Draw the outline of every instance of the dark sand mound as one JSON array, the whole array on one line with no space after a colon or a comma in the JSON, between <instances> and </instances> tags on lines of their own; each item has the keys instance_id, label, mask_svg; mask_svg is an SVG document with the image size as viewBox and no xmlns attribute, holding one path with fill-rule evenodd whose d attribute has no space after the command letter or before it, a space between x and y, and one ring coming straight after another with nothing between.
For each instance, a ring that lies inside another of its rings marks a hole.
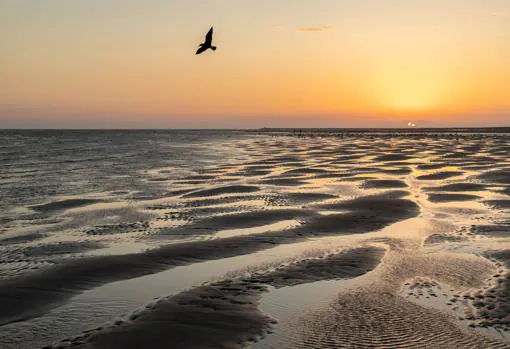
<instances>
[{"instance_id":1,"label":"dark sand mound","mask_svg":"<svg viewBox=\"0 0 510 349\"><path fill-rule=\"evenodd\" d=\"M358 211L344 214L334 214L325 216L315 219L299 228L298 231L302 234L318 235L338 233L363 233L380 229L404 219L411 218L419 214L419 207L411 201L407 200L397 200L391 201L387 200L385 208L379 208L375 210Z\"/></svg>"},{"instance_id":2,"label":"dark sand mound","mask_svg":"<svg viewBox=\"0 0 510 349\"><path fill-rule=\"evenodd\" d=\"M277 288L325 280L353 278L364 274L374 269L379 263L384 254L383 248L367 247L349 250L323 259L306 260L266 274L256 274L248 278L229 280L199 287L158 302L140 313L132 316L129 322L94 332L64 344L63 348L138 348L145 347L158 349L176 346L180 348L238 348L264 335L276 321L261 313L258 307L259 300L269 284Z\"/></svg>"},{"instance_id":3,"label":"dark sand mound","mask_svg":"<svg viewBox=\"0 0 510 349\"><path fill-rule=\"evenodd\" d=\"M478 165L462 166L462 169L467 171L471 171L482 172L488 170L490 170L494 168L494 165L492 164L489 164L485 165Z\"/></svg>"},{"instance_id":4,"label":"dark sand mound","mask_svg":"<svg viewBox=\"0 0 510 349\"><path fill-rule=\"evenodd\" d=\"M315 168L307 167L305 168L299 168L291 170L284 172L284 175L297 175L316 174L322 174L330 172L326 170L321 168Z\"/></svg>"},{"instance_id":5,"label":"dark sand mound","mask_svg":"<svg viewBox=\"0 0 510 349\"><path fill-rule=\"evenodd\" d=\"M381 172L385 174L394 175L398 176L399 175L406 175L412 173L412 171L410 168L406 167L405 168L395 169L383 169Z\"/></svg>"},{"instance_id":6,"label":"dark sand mound","mask_svg":"<svg viewBox=\"0 0 510 349\"><path fill-rule=\"evenodd\" d=\"M85 231L86 235L112 235L121 233L144 232L148 229L150 223L146 222L134 222L132 223L123 223L106 225L96 226Z\"/></svg>"},{"instance_id":7,"label":"dark sand mound","mask_svg":"<svg viewBox=\"0 0 510 349\"><path fill-rule=\"evenodd\" d=\"M474 164L488 164L486 165L494 164L499 162L499 160L493 157L487 156L483 156L477 155L479 156L474 156L470 158L471 163Z\"/></svg>"},{"instance_id":8,"label":"dark sand mound","mask_svg":"<svg viewBox=\"0 0 510 349\"><path fill-rule=\"evenodd\" d=\"M39 205L31 206L30 208L37 211L42 212L50 212L70 209L84 206L96 203L103 202L103 200L93 199L69 199L67 200L57 201Z\"/></svg>"},{"instance_id":9,"label":"dark sand mound","mask_svg":"<svg viewBox=\"0 0 510 349\"><path fill-rule=\"evenodd\" d=\"M443 171L445 172L441 172L425 175L423 175L416 177L420 180L441 180L446 179L464 174L463 172L457 171Z\"/></svg>"},{"instance_id":10,"label":"dark sand mound","mask_svg":"<svg viewBox=\"0 0 510 349\"><path fill-rule=\"evenodd\" d=\"M389 164L384 165L384 166L397 167L405 167L407 168L410 164L410 163L402 161L394 161Z\"/></svg>"},{"instance_id":11,"label":"dark sand mound","mask_svg":"<svg viewBox=\"0 0 510 349\"><path fill-rule=\"evenodd\" d=\"M431 170L440 169L449 166L447 163L432 163L430 164L420 164L416 167L419 169L424 170Z\"/></svg>"},{"instance_id":12,"label":"dark sand mound","mask_svg":"<svg viewBox=\"0 0 510 349\"><path fill-rule=\"evenodd\" d=\"M438 244L448 242L459 242L464 240L466 239L460 236L451 235L439 234L432 234L425 239L424 244L428 245L429 244Z\"/></svg>"},{"instance_id":13,"label":"dark sand mound","mask_svg":"<svg viewBox=\"0 0 510 349\"><path fill-rule=\"evenodd\" d=\"M304 260L294 264L286 268L277 270L261 277L255 276L255 280L258 279L277 288L325 280L353 278L364 274L374 269L379 263L385 252L383 249L372 247L354 249L338 254L315 260Z\"/></svg>"},{"instance_id":14,"label":"dark sand mound","mask_svg":"<svg viewBox=\"0 0 510 349\"><path fill-rule=\"evenodd\" d=\"M405 188L407 187L406 183L400 180L367 180L362 186L363 188L384 189L392 189Z\"/></svg>"},{"instance_id":15,"label":"dark sand mound","mask_svg":"<svg viewBox=\"0 0 510 349\"><path fill-rule=\"evenodd\" d=\"M384 170L380 167L370 166L364 166L366 167L356 168L351 170L350 172L357 174L369 174L382 172Z\"/></svg>"},{"instance_id":16,"label":"dark sand mound","mask_svg":"<svg viewBox=\"0 0 510 349\"><path fill-rule=\"evenodd\" d=\"M257 167L253 166L255 167L248 167L244 168L238 172L236 173L239 174L240 174L244 176L257 176L270 174L272 171L272 169L266 168Z\"/></svg>"},{"instance_id":17,"label":"dark sand mound","mask_svg":"<svg viewBox=\"0 0 510 349\"><path fill-rule=\"evenodd\" d=\"M490 236L499 237L510 237L510 222L505 223L507 224L485 225L480 225L472 226L471 228L471 232L475 234Z\"/></svg>"},{"instance_id":18,"label":"dark sand mound","mask_svg":"<svg viewBox=\"0 0 510 349\"><path fill-rule=\"evenodd\" d=\"M248 164L244 164L244 169L257 169L266 170L270 170L272 171L275 167L275 166L271 164L267 164L247 163Z\"/></svg>"},{"instance_id":19,"label":"dark sand mound","mask_svg":"<svg viewBox=\"0 0 510 349\"><path fill-rule=\"evenodd\" d=\"M273 179L268 179L257 182L260 184L270 185L281 186L299 186L304 184L307 182L298 179L292 178L271 178Z\"/></svg>"},{"instance_id":20,"label":"dark sand mound","mask_svg":"<svg viewBox=\"0 0 510 349\"><path fill-rule=\"evenodd\" d=\"M215 196L225 194L250 193L254 192L259 191L259 187L255 186L245 185L234 185L230 186L220 187L217 188L192 192L184 195L183 197L200 197Z\"/></svg>"},{"instance_id":21,"label":"dark sand mound","mask_svg":"<svg viewBox=\"0 0 510 349\"><path fill-rule=\"evenodd\" d=\"M501 262L508 268L510 268L510 250L501 250L499 251L493 251L487 254L491 258L493 258Z\"/></svg>"},{"instance_id":22,"label":"dark sand mound","mask_svg":"<svg viewBox=\"0 0 510 349\"><path fill-rule=\"evenodd\" d=\"M101 243L90 241L85 241L81 242L75 241L77 242L63 242L26 247L23 250L23 254L28 257L34 257L49 256L71 254L80 253L101 248L105 246Z\"/></svg>"},{"instance_id":23,"label":"dark sand mound","mask_svg":"<svg viewBox=\"0 0 510 349\"><path fill-rule=\"evenodd\" d=\"M166 192L161 190L153 191L138 192L134 193L128 197L131 200L143 201L144 200L150 200L168 198L182 195L183 194L193 191L192 189L185 189L181 190L177 190L171 191Z\"/></svg>"},{"instance_id":24,"label":"dark sand mound","mask_svg":"<svg viewBox=\"0 0 510 349\"><path fill-rule=\"evenodd\" d=\"M320 217L312 220L309 224L305 224L302 228L298 228L300 232L304 231L312 234L332 232L341 233L358 233L377 230L399 221L417 216L420 210L416 203L410 200L400 198L409 194L405 191L391 191L382 194L363 197L343 202L330 204L319 205L318 207L327 210L347 210L351 212L343 214L334 214Z\"/></svg>"},{"instance_id":25,"label":"dark sand mound","mask_svg":"<svg viewBox=\"0 0 510 349\"><path fill-rule=\"evenodd\" d=\"M94 332L90 332L51 348L110 349L151 348L155 349L180 348L184 349L211 348L221 348L230 349L239 348L240 344L254 341L270 329L270 325L276 321L263 314L257 306L263 290L261 286L249 285L240 288L225 282L200 287L154 304L152 310L132 315L129 322Z\"/></svg>"},{"instance_id":26,"label":"dark sand mound","mask_svg":"<svg viewBox=\"0 0 510 349\"><path fill-rule=\"evenodd\" d=\"M447 159L463 159L467 158L470 154L469 153L461 152L452 152L448 154L442 156L442 158Z\"/></svg>"},{"instance_id":27,"label":"dark sand mound","mask_svg":"<svg viewBox=\"0 0 510 349\"><path fill-rule=\"evenodd\" d=\"M170 177L155 177L147 179L148 182L163 182L170 181L173 179ZM182 180L184 181L179 181L177 182L182 183L199 184L205 182L203 181L186 181Z\"/></svg>"},{"instance_id":28,"label":"dark sand mound","mask_svg":"<svg viewBox=\"0 0 510 349\"><path fill-rule=\"evenodd\" d=\"M349 173L339 172L330 172L326 173L318 174L310 178L319 179L329 179L329 178L333 179L337 179L342 180L345 178L351 177L354 174Z\"/></svg>"},{"instance_id":29,"label":"dark sand mound","mask_svg":"<svg viewBox=\"0 0 510 349\"><path fill-rule=\"evenodd\" d=\"M492 208L504 210L506 210L510 209L510 200L487 200L483 201L483 203Z\"/></svg>"},{"instance_id":30,"label":"dark sand mound","mask_svg":"<svg viewBox=\"0 0 510 349\"><path fill-rule=\"evenodd\" d=\"M376 177L370 176L348 176L350 177L340 178L337 180L340 182L346 182L350 183L355 182L360 182L368 180L376 179Z\"/></svg>"},{"instance_id":31,"label":"dark sand mound","mask_svg":"<svg viewBox=\"0 0 510 349\"><path fill-rule=\"evenodd\" d=\"M409 192L402 190L395 190L391 191L387 191L383 193L361 197L352 200L342 201L337 203L325 204L316 206L326 210L340 210L344 209L351 210L361 210L363 211L368 210L368 211L380 209L385 204L394 200L397 200L409 195Z\"/></svg>"},{"instance_id":32,"label":"dark sand mound","mask_svg":"<svg viewBox=\"0 0 510 349\"><path fill-rule=\"evenodd\" d=\"M430 187L423 189L426 191L448 192L452 192L475 191L482 191L486 189L486 185L475 183L454 183L452 184L444 185L442 186Z\"/></svg>"},{"instance_id":33,"label":"dark sand mound","mask_svg":"<svg viewBox=\"0 0 510 349\"><path fill-rule=\"evenodd\" d=\"M336 196L331 194L321 193L314 193L308 192L310 193L300 192L291 192L289 193L283 193L280 195L285 202L290 205L302 204L314 202L318 201L322 201L336 198Z\"/></svg>"},{"instance_id":34,"label":"dark sand mound","mask_svg":"<svg viewBox=\"0 0 510 349\"><path fill-rule=\"evenodd\" d=\"M110 195L119 196L126 195L130 194L130 191L124 190L120 190L118 191L112 191L109 193Z\"/></svg>"},{"instance_id":35,"label":"dark sand mound","mask_svg":"<svg viewBox=\"0 0 510 349\"><path fill-rule=\"evenodd\" d=\"M432 194L428 194L428 197L429 201L438 203L445 202L464 201L468 201L480 199L480 197L476 195L467 194L453 193L434 193Z\"/></svg>"},{"instance_id":36,"label":"dark sand mound","mask_svg":"<svg viewBox=\"0 0 510 349\"><path fill-rule=\"evenodd\" d=\"M510 168L503 168L505 169L496 170L487 172L478 176L478 178L486 182L492 183L505 184L510 184Z\"/></svg>"},{"instance_id":37,"label":"dark sand mound","mask_svg":"<svg viewBox=\"0 0 510 349\"><path fill-rule=\"evenodd\" d=\"M225 230L237 228L247 228L272 224L281 221L315 216L314 212L309 210L295 209L278 209L276 210L267 210L244 212L246 213L231 214L209 217L195 224L176 229L168 229L162 230L157 234L162 235L169 235L181 233L190 234L204 234L211 233L218 230Z\"/></svg>"},{"instance_id":38,"label":"dark sand mound","mask_svg":"<svg viewBox=\"0 0 510 349\"><path fill-rule=\"evenodd\" d=\"M212 206L229 204L233 203L237 203L252 200L263 200L264 197L259 195L252 195L246 194L248 195L236 195L223 197L207 198L199 198L188 201L182 203L182 206L187 208Z\"/></svg>"},{"instance_id":39,"label":"dark sand mound","mask_svg":"<svg viewBox=\"0 0 510 349\"><path fill-rule=\"evenodd\" d=\"M195 222L201 219L207 218L215 215L224 214L231 214L250 211L258 210L258 207L251 206L247 205L241 205L237 206L222 206L212 207L204 206L206 207L188 208L176 211L167 212L164 216L159 218L161 220L178 220L182 221Z\"/></svg>"},{"instance_id":40,"label":"dark sand mound","mask_svg":"<svg viewBox=\"0 0 510 349\"><path fill-rule=\"evenodd\" d=\"M217 178L216 176L212 175L193 175L191 176L183 177L182 180L209 180Z\"/></svg>"},{"instance_id":41,"label":"dark sand mound","mask_svg":"<svg viewBox=\"0 0 510 349\"><path fill-rule=\"evenodd\" d=\"M297 156L280 156L282 157L278 157L270 159L261 160L251 163L253 165L275 165L273 164L284 165L298 163L305 162L305 159L302 158Z\"/></svg>"},{"instance_id":42,"label":"dark sand mound","mask_svg":"<svg viewBox=\"0 0 510 349\"><path fill-rule=\"evenodd\" d=\"M35 241L43 238L47 236L46 235L39 233L31 233L33 234L20 235L2 239L0 239L0 246L6 245L10 245L23 243Z\"/></svg>"},{"instance_id":43,"label":"dark sand mound","mask_svg":"<svg viewBox=\"0 0 510 349\"><path fill-rule=\"evenodd\" d=\"M374 161L388 162L399 161L405 160L412 159L412 157L408 155L402 154L384 154L386 155L382 155L375 158Z\"/></svg>"}]
</instances>

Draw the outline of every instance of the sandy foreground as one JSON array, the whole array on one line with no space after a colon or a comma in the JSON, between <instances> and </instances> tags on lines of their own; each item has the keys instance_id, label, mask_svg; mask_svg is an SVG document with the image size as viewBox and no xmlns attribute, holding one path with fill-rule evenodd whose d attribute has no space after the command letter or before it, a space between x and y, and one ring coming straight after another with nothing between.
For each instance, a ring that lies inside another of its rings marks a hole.
<instances>
[{"instance_id":1,"label":"sandy foreground","mask_svg":"<svg viewBox=\"0 0 510 349\"><path fill-rule=\"evenodd\" d=\"M412 136L366 135L309 137L265 136L231 140L228 146L244 156L226 160L185 177L169 180L164 170L152 169L150 180L167 189L159 197L122 199L99 195L62 198L23 208L27 225L3 222L0 238L0 348L255 348L510 348L510 135L416 135Z\"/></svg>"}]
</instances>

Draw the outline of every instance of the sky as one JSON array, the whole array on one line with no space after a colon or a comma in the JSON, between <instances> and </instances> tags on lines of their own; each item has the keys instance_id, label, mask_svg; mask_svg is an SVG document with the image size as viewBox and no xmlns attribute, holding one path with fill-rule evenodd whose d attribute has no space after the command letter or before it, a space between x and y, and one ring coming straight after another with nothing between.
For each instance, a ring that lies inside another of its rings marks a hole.
<instances>
[{"instance_id":1,"label":"sky","mask_svg":"<svg viewBox=\"0 0 510 349\"><path fill-rule=\"evenodd\" d=\"M248 128L271 127L405 127L510 126L510 0L142 0L0 0L0 128ZM212 25L215 31L214 42L218 49L195 56L195 51Z\"/></svg>"}]
</instances>

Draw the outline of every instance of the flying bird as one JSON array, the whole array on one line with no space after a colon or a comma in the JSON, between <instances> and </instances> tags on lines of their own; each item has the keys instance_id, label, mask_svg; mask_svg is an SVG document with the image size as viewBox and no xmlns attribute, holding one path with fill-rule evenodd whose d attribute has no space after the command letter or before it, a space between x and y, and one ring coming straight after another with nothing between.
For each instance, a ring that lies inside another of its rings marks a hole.
<instances>
[{"instance_id":1,"label":"flying bird","mask_svg":"<svg viewBox=\"0 0 510 349\"><path fill-rule=\"evenodd\" d=\"M211 28L207 34L206 35L205 40L204 42L200 44L199 48L196 53L196 55L203 53L205 51L210 48L211 49L214 51L215 51L217 47L216 46L212 46L213 28L212 26Z\"/></svg>"}]
</instances>

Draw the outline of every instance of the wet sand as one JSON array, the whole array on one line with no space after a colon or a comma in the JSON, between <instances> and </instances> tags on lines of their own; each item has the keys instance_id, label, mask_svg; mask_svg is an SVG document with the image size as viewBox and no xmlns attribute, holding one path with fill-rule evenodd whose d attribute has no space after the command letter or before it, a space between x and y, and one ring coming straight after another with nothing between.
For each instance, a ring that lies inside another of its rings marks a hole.
<instances>
[{"instance_id":1,"label":"wet sand","mask_svg":"<svg viewBox=\"0 0 510 349\"><path fill-rule=\"evenodd\" d=\"M164 279L167 272L185 266L205 274L199 283L173 294L162 292L156 301L147 298L144 308L125 309L121 320L115 310L107 310L101 321L83 332L59 331L59 324L39 339L40 347L63 348L168 348L244 348L251 345L257 348L366 348L370 347L419 348L510 348L509 237L510 140L504 136L462 135L459 143L448 135L424 135L409 138L392 135L249 137L224 141L223 148L241 150L235 163L216 163L175 179L166 168L149 170L144 191L114 191L81 197L62 197L15 209L0 225L0 346L10 349L34 347L23 343L23 333L39 333L38 321L56 316L81 295L111 284L118 284L118 294L104 294L101 302L128 302L140 290L121 287L126 282L150 276L159 282L180 285L180 279ZM260 302L283 289L308 307L304 310L290 304L285 315L276 308L261 310ZM218 278L215 271L207 272L208 263L244 256L249 266ZM326 281L331 300L305 299L308 286ZM273 257L265 264L255 257L261 253ZM296 254L271 251L291 251L296 246L306 253ZM81 322L79 314L69 321ZM8 334L22 333L14 339Z\"/></svg>"},{"instance_id":2,"label":"wet sand","mask_svg":"<svg viewBox=\"0 0 510 349\"><path fill-rule=\"evenodd\" d=\"M262 313L256 305L269 285L278 288L326 280L357 277L373 269L384 254L384 250L379 248L359 248L320 258L300 261L287 266L283 266L271 272L254 274L247 278L236 278L202 286L167 299L162 299L140 312L132 316L127 324L119 323L107 329L99 329L80 337L67 340L69 344L61 347L66 348L137 348L147 346L153 348L168 348L168 342L177 343L179 348L213 347L236 348L242 343L253 342L264 335L278 321ZM202 336L194 335L199 328Z\"/></svg>"}]
</instances>

